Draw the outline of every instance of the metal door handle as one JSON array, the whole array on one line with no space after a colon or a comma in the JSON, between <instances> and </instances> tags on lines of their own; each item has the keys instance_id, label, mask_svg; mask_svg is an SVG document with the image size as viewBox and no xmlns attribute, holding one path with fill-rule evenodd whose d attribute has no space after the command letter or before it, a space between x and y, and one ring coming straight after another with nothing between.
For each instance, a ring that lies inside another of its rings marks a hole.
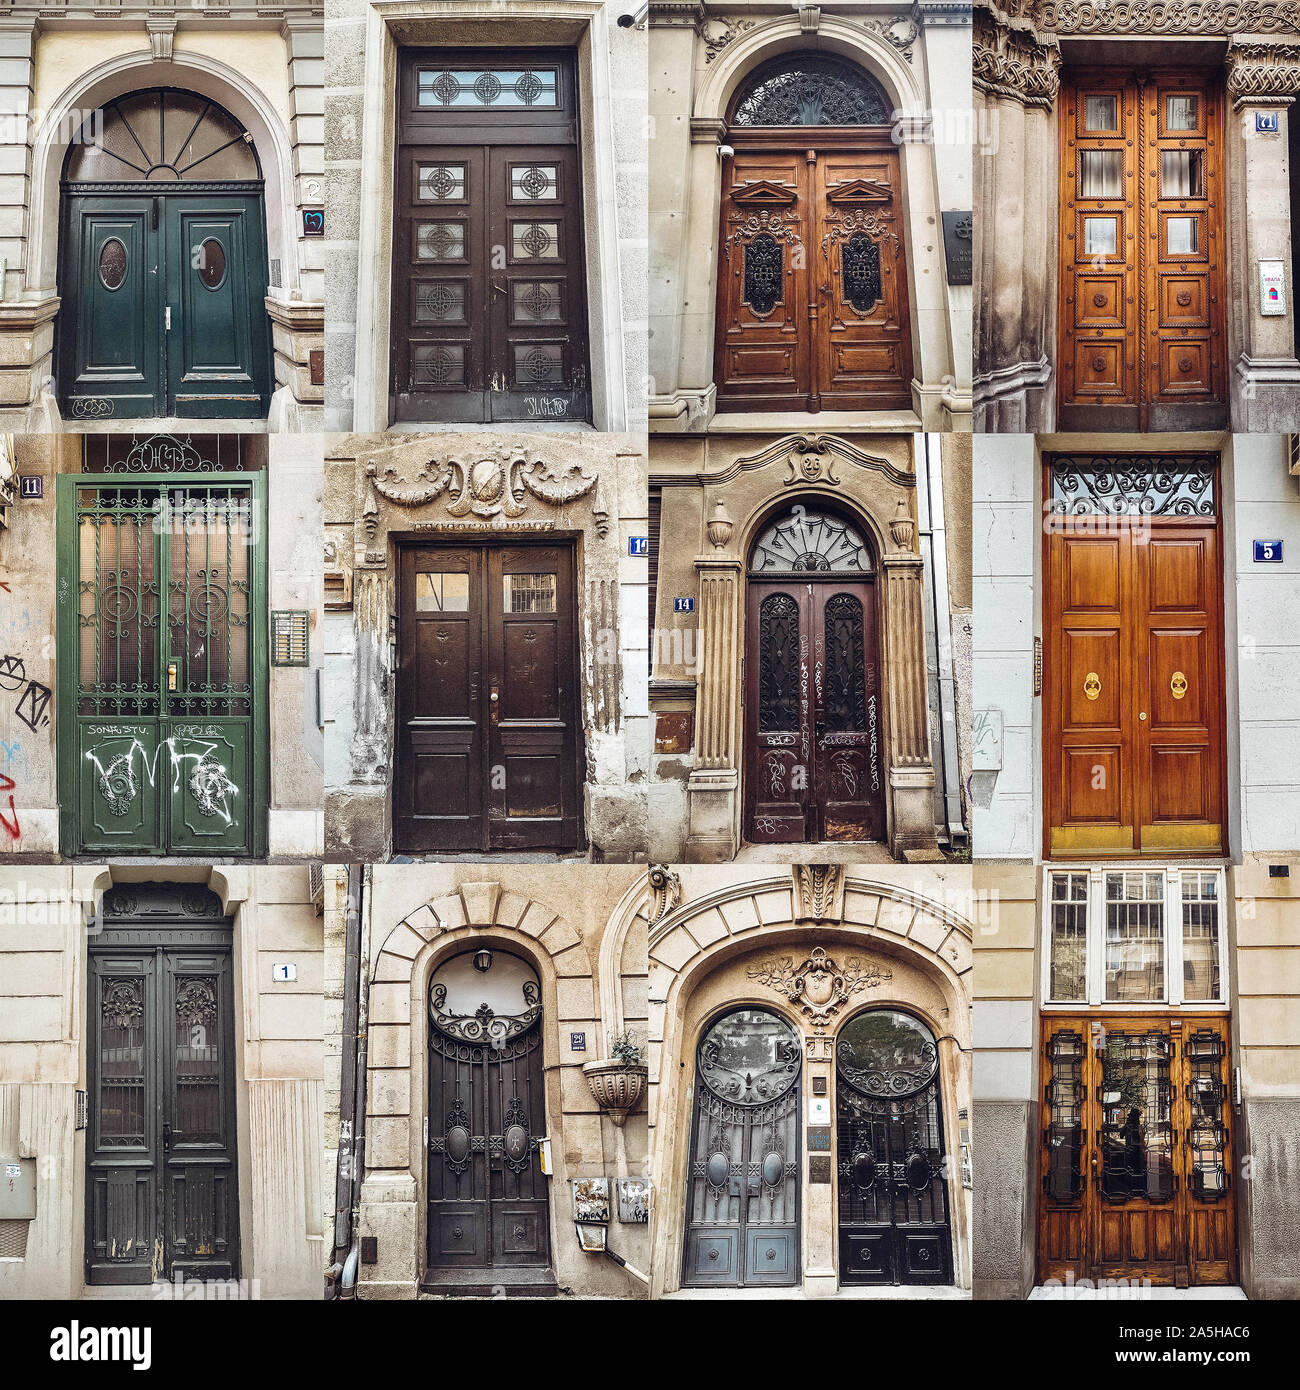
<instances>
[{"instance_id":1,"label":"metal door handle","mask_svg":"<svg viewBox=\"0 0 1300 1390\"><path fill-rule=\"evenodd\" d=\"M171 1125L165 1122L162 1127L163 1148L164 1152L169 1152L171 1147Z\"/></svg>"},{"instance_id":2,"label":"metal door handle","mask_svg":"<svg viewBox=\"0 0 1300 1390\"><path fill-rule=\"evenodd\" d=\"M490 688L489 698L490 708L490 719L493 724L498 723L499 711L499 687L494 683Z\"/></svg>"},{"instance_id":3,"label":"metal door handle","mask_svg":"<svg viewBox=\"0 0 1300 1390\"><path fill-rule=\"evenodd\" d=\"M496 294L505 295L506 291L504 287L494 282L490 282L492 289Z\"/></svg>"},{"instance_id":4,"label":"metal door handle","mask_svg":"<svg viewBox=\"0 0 1300 1390\"><path fill-rule=\"evenodd\" d=\"M1141 711L1139 714L1139 721L1147 721L1147 712Z\"/></svg>"},{"instance_id":5,"label":"metal door handle","mask_svg":"<svg viewBox=\"0 0 1300 1390\"><path fill-rule=\"evenodd\" d=\"M1088 672L1084 680L1082 688L1086 698L1091 701L1097 700L1101 694L1102 684L1097 672Z\"/></svg>"},{"instance_id":6,"label":"metal door handle","mask_svg":"<svg viewBox=\"0 0 1300 1390\"><path fill-rule=\"evenodd\" d=\"M165 309L165 331L171 331L171 309L169 304Z\"/></svg>"},{"instance_id":7,"label":"metal door handle","mask_svg":"<svg viewBox=\"0 0 1300 1390\"><path fill-rule=\"evenodd\" d=\"M1170 688L1174 699L1179 700L1184 698L1188 689L1188 679L1182 671L1176 671L1171 675Z\"/></svg>"}]
</instances>

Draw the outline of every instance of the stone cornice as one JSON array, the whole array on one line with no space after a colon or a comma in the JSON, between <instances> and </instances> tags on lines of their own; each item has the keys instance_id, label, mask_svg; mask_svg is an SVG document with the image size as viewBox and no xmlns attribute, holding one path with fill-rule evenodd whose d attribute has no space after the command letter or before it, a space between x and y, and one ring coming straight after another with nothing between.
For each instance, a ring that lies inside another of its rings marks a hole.
<instances>
[{"instance_id":1,"label":"stone cornice","mask_svg":"<svg viewBox=\"0 0 1300 1390\"><path fill-rule=\"evenodd\" d=\"M281 22L287 18L309 18L316 21L324 20L325 0L233 0L210 0L200 9L190 0L61 0L0 0L0 15L39 20L43 26L93 25L117 21L142 23L170 18L185 26L217 21L228 27L240 27L267 21Z\"/></svg>"},{"instance_id":2,"label":"stone cornice","mask_svg":"<svg viewBox=\"0 0 1300 1390\"><path fill-rule=\"evenodd\" d=\"M684 28L698 30L705 17L705 7L697 0L651 0L648 13L649 28Z\"/></svg>"},{"instance_id":3,"label":"stone cornice","mask_svg":"<svg viewBox=\"0 0 1300 1390\"><path fill-rule=\"evenodd\" d=\"M1006 10L1030 19L1039 29L1062 35L1185 36L1245 33L1278 34L1300 32L1300 0L1113 0L1020 0Z\"/></svg>"}]
</instances>

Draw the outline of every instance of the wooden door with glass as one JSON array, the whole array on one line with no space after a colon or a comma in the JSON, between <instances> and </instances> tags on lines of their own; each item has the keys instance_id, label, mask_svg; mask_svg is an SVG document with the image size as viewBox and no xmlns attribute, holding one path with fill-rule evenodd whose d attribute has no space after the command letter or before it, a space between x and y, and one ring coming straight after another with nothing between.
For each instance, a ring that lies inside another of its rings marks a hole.
<instances>
[{"instance_id":1,"label":"wooden door with glass","mask_svg":"<svg viewBox=\"0 0 1300 1390\"><path fill-rule=\"evenodd\" d=\"M1049 858L1091 855L1221 853L1226 845L1226 781L1222 575L1218 459L1212 455L1052 455L1046 457L1043 478L1047 515L1044 540L1044 855Z\"/></svg>"},{"instance_id":2,"label":"wooden door with glass","mask_svg":"<svg viewBox=\"0 0 1300 1390\"><path fill-rule=\"evenodd\" d=\"M1223 98L1219 85L1202 74L1170 72L1136 73L1105 69L1073 73L1062 83L1059 348L1059 427L1063 430L1156 430L1220 428L1227 424L1223 140Z\"/></svg>"}]
</instances>

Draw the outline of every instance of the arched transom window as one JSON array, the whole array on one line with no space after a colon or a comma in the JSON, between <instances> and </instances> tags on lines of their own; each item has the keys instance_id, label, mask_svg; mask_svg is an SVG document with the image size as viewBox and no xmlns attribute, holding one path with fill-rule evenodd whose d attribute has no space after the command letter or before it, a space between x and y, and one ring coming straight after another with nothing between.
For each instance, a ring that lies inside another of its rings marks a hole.
<instances>
[{"instance_id":1,"label":"arched transom window","mask_svg":"<svg viewBox=\"0 0 1300 1390\"><path fill-rule=\"evenodd\" d=\"M880 85L862 69L847 61L824 54L800 53L781 57L760 66L744 80L734 104L731 125L740 127L771 126L877 126L890 124L890 105Z\"/></svg>"},{"instance_id":2,"label":"arched transom window","mask_svg":"<svg viewBox=\"0 0 1300 1390\"><path fill-rule=\"evenodd\" d=\"M860 533L838 517L797 506L771 523L760 535L754 546L751 558L750 574L766 576L799 573L870 573L873 569L870 549Z\"/></svg>"}]
</instances>

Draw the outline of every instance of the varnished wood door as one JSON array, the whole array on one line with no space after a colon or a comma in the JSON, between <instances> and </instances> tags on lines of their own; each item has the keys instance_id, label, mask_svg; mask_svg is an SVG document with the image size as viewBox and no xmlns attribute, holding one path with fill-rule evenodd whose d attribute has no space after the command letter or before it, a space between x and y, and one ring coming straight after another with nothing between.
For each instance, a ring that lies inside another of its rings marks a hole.
<instances>
[{"instance_id":1,"label":"varnished wood door","mask_svg":"<svg viewBox=\"0 0 1300 1390\"><path fill-rule=\"evenodd\" d=\"M1195 73L1137 73L1103 69L1079 72L1062 85L1059 344L1060 428L1067 430L1165 430L1221 427L1226 424L1227 387L1223 231L1223 99L1218 83Z\"/></svg>"},{"instance_id":2,"label":"varnished wood door","mask_svg":"<svg viewBox=\"0 0 1300 1390\"><path fill-rule=\"evenodd\" d=\"M573 849L579 841L577 675L572 549L565 545L403 547L399 585L397 709L398 737L394 792L394 843L396 850L421 853L443 850Z\"/></svg>"},{"instance_id":3,"label":"varnished wood door","mask_svg":"<svg viewBox=\"0 0 1300 1390\"><path fill-rule=\"evenodd\" d=\"M1229 1102L1229 1020L1223 1016L1122 1016L1103 1018L1045 1016L1042 1022L1044 1097L1039 1179L1038 1280L1146 1278L1159 1285L1231 1284L1235 1277L1235 1224L1231 1189L1234 1166Z\"/></svg>"},{"instance_id":4,"label":"varnished wood door","mask_svg":"<svg viewBox=\"0 0 1300 1390\"><path fill-rule=\"evenodd\" d=\"M462 54L423 50L405 50L401 60L393 267L391 415L394 421L470 422L590 419L582 208L575 83L571 55L557 51L484 49Z\"/></svg>"},{"instance_id":5,"label":"varnished wood door","mask_svg":"<svg viewBox=\"0 0 1300 1390\"><path fill-rule=\"evenodd\" d=\"M911 341L901 219L898 154L891 146L863 148L863 135L813 129L793 138L768 131L735 134L744 143L724 165L715 370L719 410L838 410L903 409L911 406Z\"/></svg>"},{"instance_id":6,"label":"varnished wood door","mask_svg":"<svg viewBox=\"0 0 1300 1390\"><path fill-rule=\"evenodd\" d=\"M1226 775L1220 534L1217 520L1171 516L1055 516L1045 539L1046 575L1044 697L1045 855L1049 858L1088 855L1223 853L1225 842ZM1045 487L1052 486L1049 460Z\"/></svg>"},{"instance_id":7,"label":"varnished wood door","mask_svg":"<svg viewBox=\"0 0 1300 1390\"><path fill-rule=\"evenodd\" d=\"M830 578L804 581L750 582L748 624L751 638L748 667L746 790L746 838L755 843L883 840L885 834L879 668L875 625L874 585L869 581Z\"/></svg>"}]
</instances>

